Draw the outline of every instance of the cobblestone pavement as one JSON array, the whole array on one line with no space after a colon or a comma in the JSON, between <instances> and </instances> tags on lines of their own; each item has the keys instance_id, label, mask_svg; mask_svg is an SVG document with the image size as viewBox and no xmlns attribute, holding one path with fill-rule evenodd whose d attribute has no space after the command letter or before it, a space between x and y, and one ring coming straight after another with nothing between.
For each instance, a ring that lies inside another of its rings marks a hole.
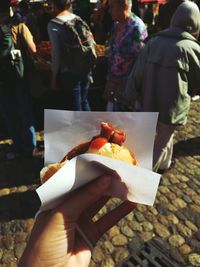
<instances>
[{"instance_id":1,"label":"cobblestone pavement","mask_svg":"<svg viewBox=\"0 0 200 267\"><path fill-rule=\"evenodd\" d=\"M187 125L178 129L175 142L174 151L174 156L175 162L171 169L163 174L157 195L154 207L140 205L105 234L98 243L93 252L92 259L90 267L98 266L105 267L117 266L121 262L126 259L133 253L142 247L144 243L153 240L161 247L169 258L176 261L180 267L185 266L200 266L200 166L200 118L199 114L200 106L200 101L192 102L189 119ZM31 200L31 190L38 186L39 182L39 171L43 164L43 158L33 159L16 159L11 161L5 160L5 152L9 150L10 144L10 140L0 140L0 266L17 266L17 262L23 252L28 238L34 222L33 218L37 208L37 203ZM97 217L101 216L119 203L118 199L112 199L99 213ZM43 133L39 132L37 137L42 149Z\"/></svg>"}]
</instances>

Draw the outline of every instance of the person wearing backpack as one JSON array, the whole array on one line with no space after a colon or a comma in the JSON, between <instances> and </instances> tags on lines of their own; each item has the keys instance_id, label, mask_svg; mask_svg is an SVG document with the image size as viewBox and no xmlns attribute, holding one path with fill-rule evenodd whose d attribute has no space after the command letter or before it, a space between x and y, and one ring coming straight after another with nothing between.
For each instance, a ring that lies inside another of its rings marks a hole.
<instances>
[{"instance_id":1,"label":"person wearing backpack","mask_svg":"<svg viewBox=\"0 0 200 267\"><path fill-rule=\"evenodd\" d=\"M78 16L71 12L71 0L53 0L53 9L56 17L49 22L48 27L48 31L52 48L52 77L51 86L54 91L58 85L58 76L60 79L60 84L62 88L72 93L73 110L81 111L79 110L87 111L91 111L88 99L88 91L90 86L91 76L91 70L95 62L96 56L93 36L87 24Z\"/></svg>"},{"instance_id":2,"label":"person wearing backpack","mask_svg":"<svg viewBox=\"0 0 200 267\"><path fill-rule=\"evenodd\" d=\"M35 128L33 124L33 117L31 103L31 98L27 87L26 78L26 72L23 59L24 49L28 49L33 53L37 51L31 35L25 24L21 23L14 25L11 24L10 11L10 1L6 0L1 0L0 3L0 73L1 71L0 80L0 108L3 115L8 132L13 141L14 151L7 153L7 159L13 159L17 153L24 156L33 156L37 155L38 151L36 147L36 137ZM26 48L21 47L22 41L26 46Z\"/></svg>"}]
</instances>

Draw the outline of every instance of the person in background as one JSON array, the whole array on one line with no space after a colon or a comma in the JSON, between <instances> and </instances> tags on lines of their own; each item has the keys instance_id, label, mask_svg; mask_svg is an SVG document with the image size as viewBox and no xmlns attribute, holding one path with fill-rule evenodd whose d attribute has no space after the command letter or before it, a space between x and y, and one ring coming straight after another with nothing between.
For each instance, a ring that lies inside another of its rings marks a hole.
<instances>
[{"instance_id":1,"label":"person in background","mask_svg":"<svg viewBox=\"0 0 200 267\"><path fill-rule=\"evenodd\" d=\"M168 2L159 6L159 9L158 14L156 20L156 27L157 31L163 30L169 27L170 26L170 22L173 15L177 7L182 3L188 0L169 0Z\"/></svg>"},{"instance_id":2,"label":"person in background","mask_svg":"<svg viewBox=\"0 0 200 267\"><path fill-rule=\"evenodd\" d=\"M114 22L111 32L109 48L108 63L108 71L107 80L104 93L104 97L107 102L106 111L123 111L122 96L126 86L127 79L138 56L140 52L144 45L144 41L147 37L147 31L146 27L141 19L131 12L132 4L132 0L109 0L109 6L111 15Z\"/></svg>"},{"instance_id":3,"label":"person in background","mask_svg":"<svg viewBox=\"0 0 200 267\"><path fill-rule=\"evenodd\" d=\"M33 37L34 42L37 44L38 44L40 36L39 28L38 27L37 23L37 19L36 15L32 9L30 5L26 0L21 0L23 1L19 2L19 8L24 22L29 29Z\"/></svg>"},{"instance_id":4,"label":"person in background","mask_svg":"<svg viewBox=\"0 0 200 267\"><path fill-rule=\"evenodd\" d=\"M152 3L148 3L150 4L146 4L145 9L144 15L143 18L144 23L147 25L147 28L151 27L154 21L153 5Z\"/></svg>"},{"instance_id":5,"label":"person in background","mask_svg":"<svg viewBox=\"0 0 200 267\"><path fill-rule=\"evenodd\" d=\"M11 159L15 157L15 154L19 154L23 156L36 156L40 154L36 146L36 136L35 129L33 121L32 101L27 84L26 71L26 66L24 63L24 74L22 78L18 79L11 77L6 76L1 85L0 95L0 103L5 120L8 132L13 141L15 150L8 155L8 158ZM4 26L8 27L9 31L11 32L13 41L15 48L21 51L22 57L24 61L25 52L28 51L33 54L36 53L36 47L33 41L33 37L25 24L23 23L12 24L12 20L10 17L10 0L0 0L0 20L1 30Z\"/></svg>"},{"instance_id":6,"label":"person in background","mask_svg":"<svg viewBox=\"0 0 200 267\"><path fill-rule=\"evenodd\" d=\"M198 40L200 29L200 13L198 7L194 2L186 1L179 6L172 17L171 26L167 29L158 33L152 38L147 43L134 66L127 83L127 87L125 93L125 98L130 101L130 105L134 106L137 101L139 104L137 110L147 112L159 112L154 148L153 161L153 171L163 172L171 166L172 161L174 132L179 125L185 125L187 121L187 117L190 106L190 99L195 90L199 90L200 86L200 48Z\"/></svg>"},{"instance_id":7,"label":"person in background","mask_svg":"<svg viewBox=\"0 0 200 267\"><path fill-rule=\"evenodd\" d=\"M91 22L92 28L94 35L95 40L97 44L103 44L103 46L106 42L108 40L111 29L112 23L112 18L109 11L109 4L108 0L102 0L99 4L99 1L96 6L91 13Z\"/></svg>"},{"instance_id":8,"label":"person in background","mask_svg":"<svg viewBox=\"0 0 200 267\"><path fill-rule=\"evenodd\" d=\"M132 0L132 12L135 14L139 17L142 17L140 16L139 1L137 0Z\"/></svg>"},{"instance_id":9,"label":"person in background","mask_svg":"<svg viewBox=\"0 0 200 267\"><path fill-rule=\"evenodd\" d=\"M10 0L11 10L11 15L13 23L16 24L22 22L24 22L23 17L19 9L19 1L17 0Z\"/></svg>"},{"instance_id":10,"label":"person in background","mask_svg":"<svg viewBox=\"0 0 200 267\"><path fill-rule=\"evenodd\" d=\"M61 34L66 34L63 31L63 25L50 21L48 25L48 31L51 44L52 48L52 77L51 86L52 90L56 90L58 83L58 75L60 78L60 83L62 88L69 91L72 91L72 101L74 105L74 110L90 111L90 107L88 99L88 92L90 85L91 76L90 72L83 76L84 77L79 77L73 74L68 71L66 59L65 59L60 37ZM56 18L64 22L69 22L72 20L76 19L76 15L71 12L71 0L53 0L53 7L55 14Z\"/></svg>"},{"instance_id":11,"label":"person in background","mask_svg":"<svg viewBox=\"0 0 200 267\"><path fill-rule=\"evenodd\" d=\"M88 0L74 0L73 3L73 10L74 14L78 15L79 16L85 21L89 24L88 25L90 24L90 1Z\"/></svg>"},{"instance_id":12,"label":"person in background","mask_svg":"<svg viewBox=\"0 0 200 267\"><path fill-rule=\"evenodd\" d=\"M105 191L109 190L109 186L111 185L111 177L107 176L102 176L96 180L77 190L71 194L56 208L52 210L44 212L37 217L30 237L24 252L21 258L18 267L36 267L40 266L45 267L54 266L77 267L88 267L89 265L93 248L101 236L121 219L133 210L136 204L128 201L123 202L121 205L114 209L99 220L95 222L92 219L95 215L105 204L109 198L104 196Z\"/></svg>"},{"instance_id":13,"label":"person in background","mask_svg":"<svg viewBox=\"0 0 200 267\"><path fill-rule=\"evenodd\" d=\"M47 28L48 24L52 17L52 16L49 11L48 13L45 9L45 8L41 2L36 2L32 4L32 9L34 16L35 14L36 22L36 26L38 30L38 43L40 43L42 41L49 41L49 38Z\"/></svg>"}]
</instances>

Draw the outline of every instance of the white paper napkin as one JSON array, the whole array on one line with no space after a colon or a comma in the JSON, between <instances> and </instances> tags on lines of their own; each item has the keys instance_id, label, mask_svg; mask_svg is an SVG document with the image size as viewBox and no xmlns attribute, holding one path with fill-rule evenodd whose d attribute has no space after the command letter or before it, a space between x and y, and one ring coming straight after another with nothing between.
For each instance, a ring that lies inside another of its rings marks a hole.
<instances>
[{"instance_id":1,"label":"white paper napkin","mask_svg":"<svg viewBox=\"0 0 200 267\"><path fill-rule=\"evenodd\" d=\"M111 123L115 127L125 131L127 138L124 145L131 149L139 162L140 167L136 166L106 157L101 156L94 154L87 154L81 155L69 161L46 182L37 189L36 191L40 198L41 204L40 212L46 210L51 209L58 205L67 193L91 181L103 174L109 174L114 175L111 188L105 194L111 196L119 197L124 200L125 199L138 203L149 205L153 205L160 179L160 175L151 171L153 146L158 113L110 112L80 112L53 110L45 110L45 164L58 162L63 158L65 154L75 146L83 142L91 139L94 135L98 135L100 131L100 125L102 121Z\"/></svg>"},{"instance_id":2,"label":"white paper napkin","mask_svg":"<svg viewBox=\"0 0 200 267\"><path fill-rule=\"evenodd\" d=\"M76 111L54 110L45 110L44 119L44 126L45 154L45 165L52 163L59 162L66 154L69 151L74 147L83 142L90 140L95 135L100 134L100 126L101 122L109 122L115 127L124 131L127 137L124 145L134 152L141 166L148 169L152 170L152 161L153 149L158 113L142 112L82 112Z\"/></svg>"}]
</instances>

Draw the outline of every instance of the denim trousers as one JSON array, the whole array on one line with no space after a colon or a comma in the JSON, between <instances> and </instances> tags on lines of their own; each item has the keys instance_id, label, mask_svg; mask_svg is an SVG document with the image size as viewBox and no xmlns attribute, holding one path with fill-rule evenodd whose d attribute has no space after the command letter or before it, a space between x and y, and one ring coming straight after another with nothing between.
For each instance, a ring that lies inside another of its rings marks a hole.
<instances>
[{"instance_id":1,"label":"denim trousers","mask_svg":"<svg viewBox=\"0 0 200 267\"><path fill-rule=\"evenodd\" d=\"M62 89L64 90L68 90L72 92L72 98L73 106L74 110L79 111L89 111L91 110L88 99L88 93L90 85L90 78L91 74L89 73L80 78L68 72L64 72L60 74L60 84Z\"/></svg>"},{"instance_id":2,"label":"denim trousers","mask_svg":"<svg viewBox=\"0 0 200 267\"><path fill-rule=\"evenodd\" d=\"M14 83L7 84L2 86L0 97L0 107L4 118L8 133L13 141L14 147L17 152L24 153L32 153L32 151L36 146L36 134L35 129L33 123L32 104L31 97L29 94L28 89L24 80L19 80Z\"/></svg>"},{"instance_id":3,"label":"denim trousers","mask_svg":"<svg viewBox=\"0 0 200 267\"><path fill-rule=\"evenodd\" d=\"M121 104L122 103L120 103L116 101L108 101L106 107L106 111L108 111L112 112L112 111L114 112L125 111Z\"/></svg>"}]
</instances>

